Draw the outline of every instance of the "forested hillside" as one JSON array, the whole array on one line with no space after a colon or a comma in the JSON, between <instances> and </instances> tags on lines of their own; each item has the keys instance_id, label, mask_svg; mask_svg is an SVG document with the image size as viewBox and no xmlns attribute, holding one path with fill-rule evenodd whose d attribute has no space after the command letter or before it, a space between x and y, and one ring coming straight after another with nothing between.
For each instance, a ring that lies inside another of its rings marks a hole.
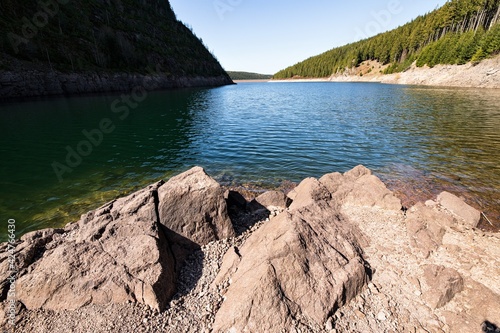
<instances>
[{"instance_id":1,"label":"forested hillside","mask_svg":"<svg viewBox=\"0 0 500 333\"><path fill-rule=\"evenodd\" d=\"M228 71L228 73L232 80L262 80L271 79L272 75L253 73L249 72L233 71Z\"/></svg>"},{"instance_id":2,"label":"forested hillside","mask_svg":"<svg viewBox=\"0 0 500 333\"><path fill-rule=\"evenodd\" d=\"M227 75L218 62L189 28L177 20L168 0L92 0L80 1L58 0L0 0L0 71L44 70L66 72L85 72L158 73L175 76L214 76Z\"/></svg>"},{"instance_id":3,"label":"forested hillside","mask_svg":"<svg viewBox=\"0 0 500 333\"><path fill-rule=\"evenodd\" d=\"M278 79L297 77L327 77L333 74L340 74L368 60L375 60L385 65L390 65L383 70L385 74L403 71L416 61L417 66L427 65L431 67L437 64L463 64L471 61L476 62L493 55L500 53L500 0L451 0L442 7L430 13L418 17L411 22L391 31L361 41L336 48L287 68L275 74L273 78Z\"/></svg>"}]
</instances>

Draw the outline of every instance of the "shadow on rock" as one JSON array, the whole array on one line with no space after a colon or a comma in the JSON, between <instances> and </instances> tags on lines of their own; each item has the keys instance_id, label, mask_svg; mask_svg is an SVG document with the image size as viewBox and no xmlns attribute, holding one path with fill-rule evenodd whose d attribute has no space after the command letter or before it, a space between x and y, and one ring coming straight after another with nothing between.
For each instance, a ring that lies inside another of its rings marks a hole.
<instances>
[{"instance_id":1,"label":"shadow on rock","mask_svg":"<svg viewBox=\"0 0 500 333\"><path fill-rule=\"evenodd\" d=\"M178 299L188 294L195 288L203 273L203 263L205 255L200 249L187 256L187 257L180 265L180 270L178 278L177 287L177 291L172 300Z\"/></svg>"},{"instance_id":2,"label":"shadow on rock","mask_svg":"<svg viewBox=\"0 0 500 333\"><path fill-rule=\"evenodd\" d=\"M227 190L224 195L228 209L228 214L233 226L236 236L238 236L250 229L258 222L268 217L269 217L270 212L266 207L255 200L248 202L239 192L231 190Z\"/></svg>"},{"instance_id":3,"label":"shadow on rock","mask_svg":"<svg viewBox=\"0 0 500 333\"><path fill-rule=\"evenodd\" d=\"M482 332L487 333L500 333L500 328L499 330L498 326L488 321L485 321L482 325Z\"/></svg>"}]
</instances>

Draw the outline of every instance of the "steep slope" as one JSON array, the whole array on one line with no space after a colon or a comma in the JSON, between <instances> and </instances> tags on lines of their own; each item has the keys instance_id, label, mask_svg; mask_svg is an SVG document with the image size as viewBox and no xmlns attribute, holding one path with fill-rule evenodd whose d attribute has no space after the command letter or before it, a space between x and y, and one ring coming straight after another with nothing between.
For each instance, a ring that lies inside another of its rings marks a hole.
<instances>
[{"instance_id":1,"label":"steep slope","mask_svg":"<svg viewBox=\"0 0 500 333\"><path fill-rule=\"evenodd\" d=\"M56 93L69 93L126 90L131 86L126 81L132 81L131 87L141 84L147 76L155 76L151 88L164 88L187 85L216 85L232 83L230 79L216 59L190 29L177 20L168 0L103 0L73 1L65 0L23 1L5 0L0 3L0 85L0 97L16 95L44 95ZM71 73L77 73L83 77L67 77ZM89 72L100 79L88 79ZM77 84L63 84L75 80ZM119 80L113 78L118 75Z\"/></svg>"},{"instance_id":2,"label":"steep slope","mask_svg":"<svg viewBox=\"0 0 500 333\"><path fill-rule=\"evenodd\" d=\"M336 48L287 68L275 74L274 79L283 79L295 77L327 77L333 74L342 74L356 68L365 61L377 61L383 65L388 65L382 71L386 74L404 71L414 62L420 67L426 65L432 67L438 64L464 64L471 61L476 62L500 52L500 0L451 0L442 7L432 12L417 18L411 22L391 31L361 41Z\"/></svg>"}]
</instances>

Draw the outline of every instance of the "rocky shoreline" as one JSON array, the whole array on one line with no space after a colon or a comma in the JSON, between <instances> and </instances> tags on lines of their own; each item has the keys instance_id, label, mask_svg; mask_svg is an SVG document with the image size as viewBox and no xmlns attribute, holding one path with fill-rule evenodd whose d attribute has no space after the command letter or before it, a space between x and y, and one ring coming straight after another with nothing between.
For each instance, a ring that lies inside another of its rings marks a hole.
<instances>
[{"instance_id":1,"label":"rocky shoreline","mask_svg":"<svg viewBox=\"0 0 500 333\"><path fill-rule=\"evenodd\" d=\"M436 198L401 211L401 202L369 169L359 166L343 174L333 172L318 179L308 177L290 192L268 191L252 199L230 190L225 190L198 166L165 182L159 182L126 197L115 200L82 216L80 220L61 229L46 229L25 234L14 246L17 271L15 285L15 325L11 325L8 316L10 298L8 243L1 244L0 265L1 322L4 330L20 332L158 332L496 332L500 323L500 235L476 229L481 217L479 212L454 195L444 192Z\"/></svg>"},{"instance_id":2,"label":"rocky shoreline","mask_svg":"<svg viewBox=\"0 0 500 333\"><path fill-rule=\"evenodd\" d=\"M101 73L65 73L54 71L29 70L20 72L6 71L2 72L0 79L0 101L5 101L50 96L65 96L98 93L123 92L132 92L141 96L146 91L191 87L213 87L233 84L232 80L226 75L214 77L204 77L200 76L192 77L178 77L161 74Z\"/></svg>"},{"instance_id":3,"label":"rocky shoreline","mask_svg":"<svg viewBox=\"0 0 500 333\"><path fill-rule=\"evenodd\" d=\"M500 55L490 59L486 59L477 64L470 63L462 65L437 65L431 69L427 66L420 68L414 64L404 72L384 75L378 72L379 67L383 68L388 66L383 66L377 63L373 64L376 70L360 75L355 71L340 75L333 75L329 78L313 79L306 79L276 80L274 82L306 82L310 81L327 82L375 82L389 84L418 85L431 86L456 87L471 88L485 88L500 89Z\"/></svg>"}]
</instances>

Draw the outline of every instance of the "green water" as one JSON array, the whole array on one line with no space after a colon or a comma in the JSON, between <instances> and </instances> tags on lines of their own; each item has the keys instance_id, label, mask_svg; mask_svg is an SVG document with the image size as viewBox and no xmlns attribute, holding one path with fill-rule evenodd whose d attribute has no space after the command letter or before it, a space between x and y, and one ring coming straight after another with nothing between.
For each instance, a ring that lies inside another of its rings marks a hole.
<instances>
[{"instance_id":1,"label":"green water","mask_svg":"<svg viewBox=\"0 0 500 333\"><path fill-rule=\"evenodd\" d=\"M299 181L304 178L335 171L344 171L363 163L384 179L410 183L418 178L435 186L466 193L496 224L500 219L498 209L500 203L500 91L490 90L429 88L375 84L343 83L248 83L213 89L192 89L150 93L128 103L119 95L61 98L0 104L1 156L0 175L0 211L6 227L0 233L2 241L6 239L8 218L15 218L17 234L40 228L62 226L68 222L77 220L81 214L106 202L160 179L166 179L195 165L201 165L222 183L247 183L268 186L278 185L284 180ZM67 159L68 149L78 154ZM92 143L84 131L94 134Z\"/></svg>"}]
</instances>

